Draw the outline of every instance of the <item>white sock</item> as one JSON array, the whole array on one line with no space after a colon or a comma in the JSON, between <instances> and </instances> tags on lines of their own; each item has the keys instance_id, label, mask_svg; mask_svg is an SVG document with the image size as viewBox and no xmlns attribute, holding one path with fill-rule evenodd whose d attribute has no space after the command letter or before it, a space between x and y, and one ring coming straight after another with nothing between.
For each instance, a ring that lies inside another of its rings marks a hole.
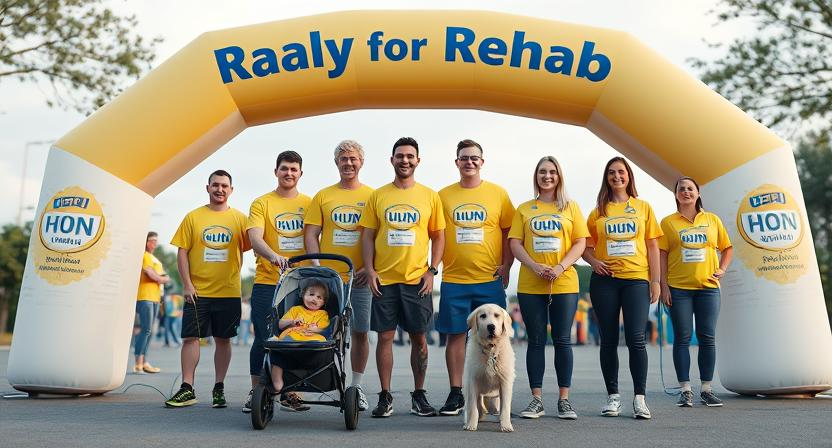
<instances>
[{"instance_id":1,"label":"white sock","mask_svg":"<svg viewBox=\"0 0 832 448\"><path fill-rule=\"evenodd\" d=\"M637 403L641 404L645 404L645 395L635 395L634 400Z\"/></svg>"},{"instance_id":2,"label":"white sock","mask_svg":"<svg viewBox=\"0 0 832 448\"><path fill-rule=\"evenodd\" d=\"M687 382L681 382L680 384L682 392L683 391L691 392L692 391L691 384L689 381Z\"/></svg>"},{"instance_id":3,"label":"white sock","mask_svg":"<svg viewBox=\"0 0 832 448\"><path fill-rule=\"evenodd\" d=\"M352 379L351 386L358 386L360 385L363 378L364 373L361 373L353 371L352 374Z\"/></svg>"},{"instance_id":4,"label":"white sock","mask_svg":"<svg viewBox=\"0 0 832 448\"><path fill-rule=\"evenodd\" d=\"M711 381L702 381L701 391L704 392L711 392L712 390Z\"/></svg>"}]
</instances>

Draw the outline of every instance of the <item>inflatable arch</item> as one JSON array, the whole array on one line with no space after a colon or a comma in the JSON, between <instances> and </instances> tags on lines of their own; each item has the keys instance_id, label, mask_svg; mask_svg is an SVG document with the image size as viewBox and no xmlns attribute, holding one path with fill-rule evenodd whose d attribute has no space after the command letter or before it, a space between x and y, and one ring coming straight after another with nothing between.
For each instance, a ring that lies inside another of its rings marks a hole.
<instances>
[{"instance_id":1,"label":"inflatable arch","mask_svg":"<svg viewBox=\"0 0 832 448\"><path fill-rule=\"evenodd\" d=\"M7 376L14 388L31 392L100 393L119 387L124 379L140 261L153 197L248 126L360 108L439 108L478 109L585 126L668 187L683 173L699 180L710 207L725 221L736 248L736 260L724 280L718 366L722 385L735 392L753 394L815 393L832 387L832 336L826 316L819 275L792 152L788 144L737 108L626 33L506 14L474 11L351 11L299 18L203 34L53 145L50 151L27 262Z\"/></svg>"}]
</instances>

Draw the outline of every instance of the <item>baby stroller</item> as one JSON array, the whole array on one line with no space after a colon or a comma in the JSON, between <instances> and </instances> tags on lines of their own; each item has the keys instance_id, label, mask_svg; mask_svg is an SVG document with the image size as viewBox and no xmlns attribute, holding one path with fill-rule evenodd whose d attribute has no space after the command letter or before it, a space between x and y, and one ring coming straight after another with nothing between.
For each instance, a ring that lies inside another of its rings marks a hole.
<instances>
[{"instance_id":1,"label":"baby stroller","mask_svg":"<svg viewBox=\"0 0 832 448\"><path fill-rule=\"evenodd\" d=\"M356 430L359 415L358 390L354 387L345 388L346 375L344 369L344 361L349 344L352 309L350 299L353 277L353 265L347 257L334 254L306 254L288 259L290 268L284 271L276 288L272 312L266 324L272 334L279 334L278 321L291 307L302 303L301 293L309 279L317 279L327 286L329 298L326 303L325 308L330 318L330 325L323 334L325 341L265 341L264 346L269 354L276 353L281 357L284 385L282 392L308 392L322 394L332 399L321 401L301 401L305 404L335 406L343 413L347 429ZM266 356L259 381L253 392L251 418L254 429L264 429L274 416L274 399L275 393L271 375L270 357ZM330 268L313 266L291 267L300 262L313 259L338 261L344 263L348 269L348 282L344 283L337 272ZM327 392L338 391L337 399Z\"/></svg>"}]
</instances>

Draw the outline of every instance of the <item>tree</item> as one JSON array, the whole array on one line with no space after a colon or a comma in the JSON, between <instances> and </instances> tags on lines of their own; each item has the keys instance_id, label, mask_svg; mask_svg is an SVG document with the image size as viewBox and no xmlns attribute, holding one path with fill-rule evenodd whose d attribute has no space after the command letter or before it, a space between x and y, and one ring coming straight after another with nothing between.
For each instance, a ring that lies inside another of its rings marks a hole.
<instances>
[{"instance_id":1,"label":"tree","mask_svg":"<svg viewBox=\"0 0 832 448\"><path fill-rule=\"evenodd\" d=\"M177 252L166 251L161 245L154 250L153 255L162 263L164 271L171 278L171 283L165 285L165 293L183 293L182 281L178 270L177 259Z\"/></svg>"},{"instance_id":2,"label":"tree","mask_svg":"<svg viewBox=\"0 0 832 448\"><path fill-rule=\"evenodd\" d=\"M53 92L47 97L47 104L90 114L116 96L130 79L138 79L154 59L155 46L162 41L159 37L147 41L133 32L137 24L135 16L120 17L102 4L102 0L0 0L0 81L15 78L23 82L41 83L48 80Z\"/></svg>"},{"instance_id":3,"label":"tree","mask_svg":"<svg viewBox=\"0 0 832 448\"><path fill-rule=\"evenodd\" d=\"M801 184L807 208L808 219L814 241L828 312L832 322L832 141L828 132L810 134L799 146L795 155L800 177Z\"/></svg>"},{"instance_id":4,"label":"tree","mask_svg":"<svg viewBox=\"0 0 832 448\"><path fill-rule=\"evenodd\" d=\"M722 22L750 20L757 30L753 35L737 38L730 43L724 56L714 61L692 60L693 65L701 69L703 81L766 125L770 126L797 141L796 161L816 250L829 315L832 322L832 249L830 223L832 212L832 150L829 135L832 130L832 6L829 0L723 0L712 13Z\"/></svg>"},{"instance_id":5,"label":"tree","mask_svg":"<svg viewBox=\"0 0 832 448\"><path fill-rule=\"evenodd\" d=\"M0 234L0 334L4 333L13 329L19 296L27 255L32 226L32 222L28 222L24 227L13 225L4 225Z\"/></svg>"}]
</instances>

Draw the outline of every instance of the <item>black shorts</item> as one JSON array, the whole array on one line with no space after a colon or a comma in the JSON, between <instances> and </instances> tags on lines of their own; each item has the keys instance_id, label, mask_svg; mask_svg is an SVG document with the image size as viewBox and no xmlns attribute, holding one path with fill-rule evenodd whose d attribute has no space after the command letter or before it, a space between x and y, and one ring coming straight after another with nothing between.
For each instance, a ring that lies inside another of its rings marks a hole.
<instances>
[{"instance_id":1,"label":"black shorts","mask_svg":"<svg viewBox=\"0 0 832 448\"><path fill-rule=\"evenodd\" d=\"M414 285L402 284L393 284L380 287L382 297L372 297L371 330L379 332L384 331L395 330L397 325L402 327L405 331L413 333L425 333L430 327L430 323L433 316L433 303L432 294L420 295L421 283Z\"/></svg>"},{"instance_id":2,"label":"black shorts","mask_svg":"<svg viewBox=\"0 0 832 448\"><path fill-rule=\"evenodd\" d=\"M216 338L231 338L237 335L241 314L241 298L197 298L195 304L185 302L184 304L181 338L192 338L197 337L202 338L212 336Z\"/></svg>"}]
</instances>

